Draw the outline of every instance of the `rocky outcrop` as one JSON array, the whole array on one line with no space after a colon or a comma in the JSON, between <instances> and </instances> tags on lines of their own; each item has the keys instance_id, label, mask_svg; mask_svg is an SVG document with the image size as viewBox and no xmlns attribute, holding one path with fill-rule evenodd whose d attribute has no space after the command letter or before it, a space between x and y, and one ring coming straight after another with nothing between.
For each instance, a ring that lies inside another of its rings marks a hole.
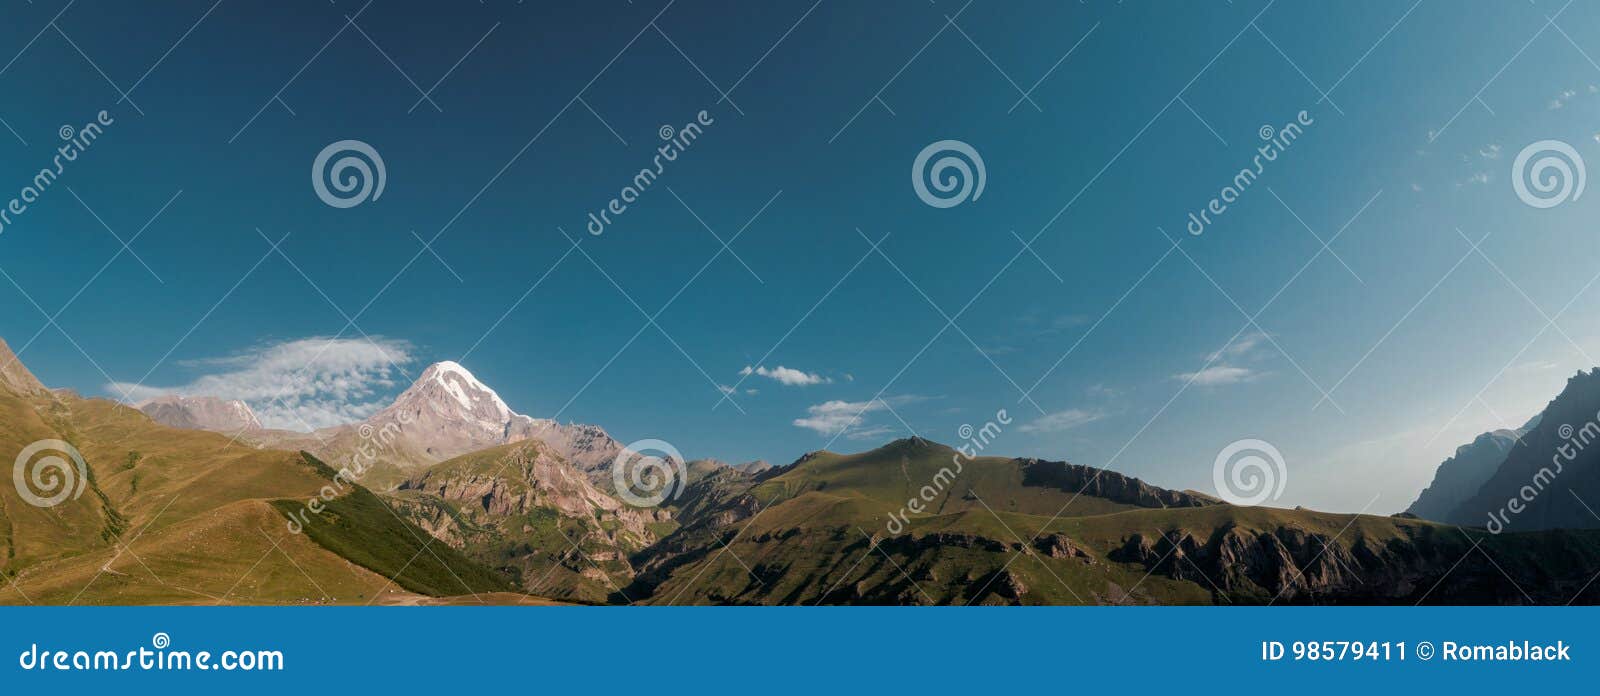
<instances>
[{"instance_id":1,"label":"rocky outcrop","mask_svg":"<svg viewBox=\"0 0 1600 696\"><path fill-rule=\"evenodd\" d=\"M514 445L458 465L449 462L433 467L400 485L400 491L417 491L452 503L461 512L488 522L524 515L540 510L553 510L567 517L583 520L599 520L612 527L613 536L631 535L640 546L656 540L648 525L671 517L663 510L633 508L601 491L560 456L543 444L531 442Z\"/></svg>"},{"instance_id":2,"label":"rocky outcrop","mask_svg":"<svg viewBox=\"0 0 1600 696\"><path fill-rule=\"evenodd\" d=\"M660 526L673 520L669 509L631 507L596 487L589 478L542 441L526 441L468 454L431 467L402 482L390 497L400 513L433 536L506 574L520 579L525 589L579 601L603 601L635 575L628 556L658 541Z\"/></svg>"},{"instance_id":3,"label":"rocky outcrop","mask_svg":"<svg viewBox=\"0 0 1600 696\"><path fill-rule=\"evenodd\" d=\"M1087 564L1092 564L1096 562L1093 555L1064 534L1054 533L1035 539L1034 546L1038 552L1050 558L1061 559L1075 559Z\"/></svg>"},{"instance_id":4,"label":"rocky outcrop","mask_svg":"<svg viewBox=\"0 0 1600 696\"><path fill-rule=\"evenodd\" d=\"M1216 504L1214 500L1186 492L1160 488L1116 472L1081 465L1032 459L1019 460L1023 471L1023 486L1050 487L1073 493L1102 498L1120 503L1152 508L1197 507Z\"/></svg>"},{"instance_id":5,"label":"rocky outcrop","mask_svg":"<svg viewBox=\"0 0 1600 696\"><path fill-rule=\"evenodd\" d=\"M759 475L773 469L773 465L764 460L756 460L732 466L732 468L742 473L753 475Z\"/></svg>"}]
</instances>

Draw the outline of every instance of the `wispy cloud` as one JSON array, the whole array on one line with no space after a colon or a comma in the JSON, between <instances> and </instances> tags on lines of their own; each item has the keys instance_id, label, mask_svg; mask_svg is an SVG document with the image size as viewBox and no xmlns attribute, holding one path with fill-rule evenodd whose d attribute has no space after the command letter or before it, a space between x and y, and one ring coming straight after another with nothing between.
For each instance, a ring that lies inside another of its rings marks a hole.
<instances>
[{"instance_id":1,"label":"wispy cloud","mask_svg":"<svg viewBox=\"0 0 1600 696\"><path fill-rule=\"evenodd\" d=\"M880 437L896 430L889 425L867 423L869 415L890 410L894 407L921 401L922 397L906 395L881 398L868 401L856 401L834 400L809 406L806 416L792 421L795 426L811 430L822 436L833 437L841 435L850 439L868 439Z\"/></svg>"},{"instance_id":2,"label":"wispy cloud","mask_svg":"<svg viewBox=\"0 0 1600 696\"><path fill-rule=\"evenodd\" d=\"M1261 371L1238 364L1262 359L1262 348L1271 339L1268 334L1261 332L1252 332L1241 336L1222 348L1207 355L1207 366L1198 371L1173 375L1173 379L1203 386L1219 386L1252 381L1264 375Z\"/></svg>"},{"instance_id":3,"label":"wispy cloud","mask_svg":"<svg viewBox=\"0 0 1600 696\"><path fill-rule=\"evenodd\" d=\"M403 379L398 367L414 361L410 343L378 337L371 340L313 337L264 345L237 355L184 362L189 367L211 371L183 385L157 386L116 383L105 385L108 392L137 402L162 395L211 396L245 401L267 428L294 430L314 429L358 421L385 407L384 397Z\"/></svg>"},{"instance_id":4,"label":"wispy cloud","mask_svg":"<svg viewBox=\"0 0 1600 696\"><path fill-rule=\"evenodd\" d=\"M1217 365L1195 372L1177 374L1174 378L1186 382L1191 381L1195 384L1203 386L1219 386L1240 383L1250 381L1259 377L1260 373L1248 368L1222 365Z\"/></svg>"},{"instance_id":5,"label":"wispy cloud","mask_svg":"<svg viewBox=\"0 0 1600 696\"><path fill-rule=\"evenodd\" d=\"M1562 108L1565 104L1573 99L1577 94L1576 90L1569 89L1565 89L1555 98L1550 100L1547 104L1547 110L1556 110Z\"/></svg>"},{"instance_id":6,"label":"wispy cloud","mask_svg":"<svg viewBox=\"0 0 1600 696\"><path fill-rule=\"evenodd\" d=\"M1105 416L1102 412L1080 409L1069 409L1048 414L1023 425L1017 430L1027 433L1049 433L1065 431L1074 428L1099 420Z\"/></svg>"},{"instance_id":7,"label":"wispy cloud","mask_svg":"<svg viewBox=\"0 0 1600 696\"><path fill-rule=\"evenodd\" d=\"M785 367L780 365L775 368L769 369L764 366L746 366L740 372L740 376L748 376L752 374L774 380L787 386L807 386L833 382L830 378L796 369Z\"/></svg>"},{"instance_id":8,"label":"wispy cloud","mask_svg":"<svg viewBox=\"0 0 1600 696\"><path fill-rule=\"evenodd\" d=\"M1266 334L1261 332L1252 332L1240 336L1230 344L1208 355L1207 360L1211 362L1233 358L1239 358L1249 355L1259 347L1268 338Z\"/></svg>"}]
</instances>

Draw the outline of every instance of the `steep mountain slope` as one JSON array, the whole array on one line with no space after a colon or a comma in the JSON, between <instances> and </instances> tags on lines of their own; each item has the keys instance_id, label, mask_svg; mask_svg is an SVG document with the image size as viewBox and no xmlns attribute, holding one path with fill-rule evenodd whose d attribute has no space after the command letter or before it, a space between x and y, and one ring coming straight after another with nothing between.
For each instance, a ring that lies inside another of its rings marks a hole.
<instances>
[{"instance_id":1,"label":"steep mountain slope","mask_svg":"<svg viewBox=\"0 0 1600 696\"><path fill-rule=\"evenodd\" d=\"M29 395L35 394L45 391L45 387L37 379L20 361L3 339L0 339L0 386L16 394Z\"/></svg>"},{"instance_id":2,"label":"steep mountain slope","mask_svg":"<svg viewBox=\"0 0 1600 696\"><path fill-rule=\"evenodd\" d=\"M411 520L451 546L519 580L525 590L578 601L602 602L633 578L627 556L655 542L659 530L672 519L667 510L631 508L594 486L586 475L541 441L527 441L474 452L433 466L402 484L393 496L397 507Z\"/></svg>"},{"instance_id":3,"label":"steep mountain slope","mask_svg":"<svg viewBox=\"0 0 1600 696\"><path fill-rule=\"evenodd\" d=\"M363 488L335 485L331 468L295 452L264 450L235 444L221 434L160 426L140 411L105 400L89 400L32 389L21 391L0 384L0 453L34 453L23 460L24 487L0 484L0 604L297 603L394 601L419 594L458 595L511 589L507 580L445 547L436 554L398 554L419 549L426 533L404 522ZM304 535L291 533L285 513L326 492L327 512L309 516Z\"/></svg>"},{"instance_id":4,"label":"steep mountain slope","mask_svg":"<svg viewBox=\"0 0 1600 696\"><path fill-rule=\"evenodd\" d=\"M1523 436L1480 490L1452 511L1450 519L1486 528L1491 532L1600 527L1600 447L1600 368L1572 376L1561 393L1546 407L1538 424Z\"/></svg>"},{"instance_id":5,"label":"steep mountain slope","mask_svg":"<svg viewBox=\"0 0 1600 696\"><path fill-rule=\"evenodd\" d=\"M663 604L819 604L1340 603L1555 603L1600 601L1600 588L1584 587L1600 559L1600 532L1494 536L1407 519L1230 506L1188 493L1160 489L1120 475L1062 463L990 458L973 459L929 496L920 488L950 466L953 450L915 438L857 455L817 453L748 488L724 493L691 523L634 557L641 573L627 592L634 600ZM901 516L911 497L928 501L923 512Z\"/></svg>"},{"instance_id":6,"label":"steep mountain slope","mask_svg":"<svg viewBox=\"0 0 1600 696\"><path fill-rule=\"evenodd\" d=\"M264 428L248 405L238 400L225 400L207 396L190 397L175 395L169 395L147 400L134 406L159 423L176 428L205 430L227 434L254 433Z\"/></svg>"},{"instance_id":7,"label":"steep mountain slope","mask_svg":"<svg viewBox=\"0 0 1600 696\"><path fill-rule=\"evenodd\" d=\"M1418 499L1405 511L1424 519L1459 524L1472 524L1482 522L1476 519L1466 520L1452 516L1457 508L1477 493L1503 463L1518 440L1539 422L1537 416L1525 426L1517 430L1502 429L1480 434L1473 442L1458 448L1454 456L1440 464L1430 485L1420 493Z\"/></svg>"}]
</instances>

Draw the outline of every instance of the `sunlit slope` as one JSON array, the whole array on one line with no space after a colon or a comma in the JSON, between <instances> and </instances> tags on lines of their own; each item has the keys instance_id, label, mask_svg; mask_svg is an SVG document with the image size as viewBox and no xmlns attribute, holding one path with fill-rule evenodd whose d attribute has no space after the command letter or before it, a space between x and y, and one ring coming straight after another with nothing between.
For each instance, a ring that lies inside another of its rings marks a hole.
<instances>
[{"instance_id":1,"label":"sunlit slope","mask_svg":"<svg viewBox=\"0 0 1600 696\"><path fill-rule=\"evenodd\" d=\"M0 385L0 451L7 459L36 442L59 439L81 453L84 463L80 494L47 508L29 503L9 481L0 490L0 603L83 604L368 602L388 593L462 595L510 588L504 579L445 547L422 552L426 534L403 521L363 488L340 489L323 517L313 519L303 535L290 533L285 512L302 505L330 483L333 471L296 452L256 449L214 433L161 427L136 410L105 401L42 393L22 394ZM357 553L367 549L385 549L385 554Z\"/></svg>"},{"instance_id":2,"label":"sunlit slope","mask_svg":"<svg viewBox=\"0 0 1600 696\"><path fill-rule=\"evenodd\" d=\"M1495 535L1412 519L1267 508L1242 508L1146 486L1102 486L1110 471L1064 490L1058 477L1029 470L1042 464L1029 460L976 460L949 488L949 494L901 526L888 525L890 511L904 504L908 482L937 471L949 450L923 441L903 441L860 455L817 454L725 504L717 522L685 527L637 559L644 571L630 593L657 604L914 604L1511 603L1600 602L1600 589L1583 585L1600 566L1600 532ZM1199 502L1188 506L1161 506L1162 501ZM1088 495L1088 490L1118 497L1114 500ZM1069 465L1042 463L1071 473Z\"/></svg>"}]
</instances>

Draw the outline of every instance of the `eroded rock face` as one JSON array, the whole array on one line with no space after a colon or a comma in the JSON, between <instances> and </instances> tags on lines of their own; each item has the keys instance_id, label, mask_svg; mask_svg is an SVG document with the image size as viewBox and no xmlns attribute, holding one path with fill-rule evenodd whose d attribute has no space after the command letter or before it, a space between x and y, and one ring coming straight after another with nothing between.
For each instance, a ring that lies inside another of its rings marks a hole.
<instances>
[{"instance_id":1,"label":"eroded rock face","mask_svg":"<svg viewBox=\"0 0 1600 696\"><path fill-rule=\"evenodd\" d=\"M1248 531L1229 524L1202 540L1184 529L1171 529L1153 537L1133 533L1109 556L1114 561L1142 564L1154 574L1194 582L1231 602L1268 601L1280 603L1363 602L1389 602L1409 598L1441 580L1453 559L1429 537L1393 542L1382 548L1374 548L1356 531L1338 539L1292 527L1281 526L1269 531ZM1472 572L1465 572L1455 581L1471 585Z\"/></svg>"},{"instance_id":2,"label":"eroded rock face","mask_svg":"<svg viewBox=\"0 0 1600 696\"><path fill-rule=\"evenodd\" d=\"M1153 508L1198 507L1215 504L1215 501L1185 492L1155 487L1140 480L1111 471L1080 465L1031 459L1022 460L1024 486L1043 486L1094 497L1098 497L1121 503Z\"/></svg>"},{"instance_id":3,"label":"eroded rock face","mask_svg":"<svg viewBox=\"0 0 1600 696\"><path fill-rule=\"evenodd\" d=\"M1036 550L1047 557L1059 559L1076 559L1086 564L1095 564L1094 557L1064 534L1054 533L1039 538L1034 543Z\"/></svg>"},{"instance_id":4,"label":"eroded rock face","mask_svg":"<svg viewBox=\"0 0 1600 696\"><path fill-rule=\"evenodd\" d=\"M436 538L523 582L524 587L584 601L602 601L635 575L628 556L658 541L657 525L671 521L670 510L631 507L596 487L589 478L541 441L527 441L467 455L433 466L403 482L392 497L397 510Z\"/></svg>"},{"instance_id":5,"label":"eroded rock face","mask_svg":"<svg viewBox=\"0 0 1600 696\"><path fill-rule=\"evenodd\" d=\"M400 490L414 490L433 495L455 504L458 510L489 521L523 515L540 509L553 510L572 518L615 523L615 530L633 535L641 545L655 541L648 524L671 518L665 511L630 507L600 490L584 475L547 447L537 443L525 443L503 452L497 460L473 467L454 467L446 465L430 469L402 484Z\"/></svg>"}]
</instances>

